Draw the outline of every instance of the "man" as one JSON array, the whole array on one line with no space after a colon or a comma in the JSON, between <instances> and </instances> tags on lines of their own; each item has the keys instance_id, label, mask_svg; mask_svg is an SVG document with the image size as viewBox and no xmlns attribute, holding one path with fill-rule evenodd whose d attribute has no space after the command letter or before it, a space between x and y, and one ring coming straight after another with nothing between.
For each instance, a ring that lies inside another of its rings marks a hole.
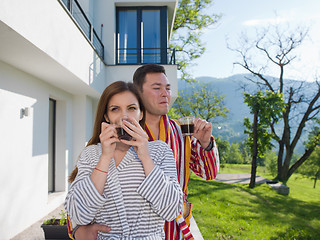
<instances>
[{"instance_id":1,"label":"man","mask_svg":"<svg viewBox=\"0 0 320 240\"><path fill-rule=\"evenodd\" d=\"M175 221L166 222L164 227L166 236L166 240L193 239L192 235L189 228L192 206L187 200L188 188L188 184L190 176L190 171L192 171L198 176L206 180L211 180L215 178L219 169L219 160L218 151L214 139L211 135L212 131L212 124L204 120L197 118L195 121L194 132L192 140L188 137L183 137L181 131L179 124L167 117L171 97L170 84L166 76L164 67L156 64L147 64L138 68L134 74L133 81L140 93L146 110L146 130L150 141L157 140L161 140L169 144L174 154L176 161L178 181L184 193L185 210L184 213L177 217ZM88 239L95 239L98 230L106 232L110 230L108 227L95 224L86 226L80 226L75 232L75 236L77 240Z\"/></svg>"}]
</instances>

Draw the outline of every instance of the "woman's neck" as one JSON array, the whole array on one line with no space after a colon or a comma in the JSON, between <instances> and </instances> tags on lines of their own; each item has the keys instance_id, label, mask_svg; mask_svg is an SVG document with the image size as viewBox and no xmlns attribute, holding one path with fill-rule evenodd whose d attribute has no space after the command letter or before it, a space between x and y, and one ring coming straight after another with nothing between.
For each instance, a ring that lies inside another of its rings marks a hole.
<instances>
[{"instance_id":1,"label":"woman's neck","mask_svg":"<svg viewBox=\"0 0 320 240\"><path fill-rule=\"evenodd\" d=\"M114 154L114 158L116 166L118 166L124 157L126 153L130 147L131 146L120 142L115 144L117 145L116 146Z\"/></svg>"},{"instance_id":2,"label":"woman's neck","mask_svg":"<svg viewBox=\"0 0 320 240\"><path fill-rule=\"evenodd\" d=\"M116 146L115 150L118 151L123 152L127 152L128 150L131 146L123 143L122 142L118 142L117 144L116 142Z\"/></svg>"}]
</instances>

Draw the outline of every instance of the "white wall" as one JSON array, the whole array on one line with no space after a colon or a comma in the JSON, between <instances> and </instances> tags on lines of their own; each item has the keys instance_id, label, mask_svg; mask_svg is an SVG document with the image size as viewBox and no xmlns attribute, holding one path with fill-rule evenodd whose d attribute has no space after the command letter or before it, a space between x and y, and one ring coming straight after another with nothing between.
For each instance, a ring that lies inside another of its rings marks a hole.
<instances>
[{"instance_id":1,"label":"white wall","mask_svg":"<svg viewBox=\"0 0 320 240\"><path fill-rule=\"evenodd\" d=\"M1 137L0 142L1 149L0 154L0 187L1 191L0 206L0 233L1 239L9 239L23 230L52 210L59 206L63 201L67 187L67 165L73 162L73 136L72 129L73 96L13 67L0 61L0 100L1 104L0 113L0 117L1 121L0 130ZM49 97L57 99L57 140L57 167L60 175L56 176L58 180L56 184L58 190L63 192L52 197L48 193L48 129ZM30 109L28 117L22 117L21 113L21 109L26 107Z\"/></svg>"},{"instance_id":2,"label":"white wall","mask_svg":"<svg viewBox=\"0 0 320 240\"><path fill-rule=\"evenodd\" d=\"M92 133L94 118L95 109L93 105L95 101L88 97L81 95L76 95L78 96L73 96L73 100L72 98L74 108L73 111L73 118L74 120L72 128L73 128L73 141L74 147L73 162L73 166L75 166L79 155L91 137Z\"/></svg>"},{"instance_id":3,"label":"white wall","mask_svg":"<svg viewBox=\"0 0 320 240\"><path fill-rule=\"evenodd\" d=\"M101 0L94 0L94 21L93 23L96 30L104 45L105 53L104 51L105 60L106 65L115 65L115 40L116 24L115 5L114 0L107 0L109 1ZM101 35L101 24L103 24L103 29Z\"/></svg>"},{"instance_id":4,"label":"white wall","mask_svg":"<svg viewBox=\"0 0 320 240\"><path fill-rule=\"evenodd\" d=\"M65 10L62 3L56 0L51 1L35 0L22 1L20 0L0 0L0 34L1 43L0 48L0 59L51 84L74 94L77 92L88 93L94 97L98 97L98 92L105 87L106 81L104 74L104 69L105 65L97 55L88 41ZM88 13L93 10L92 3L87 2L85 6ZM68 81L64 80L68 74Z\"/></svg>"}]
</instances>

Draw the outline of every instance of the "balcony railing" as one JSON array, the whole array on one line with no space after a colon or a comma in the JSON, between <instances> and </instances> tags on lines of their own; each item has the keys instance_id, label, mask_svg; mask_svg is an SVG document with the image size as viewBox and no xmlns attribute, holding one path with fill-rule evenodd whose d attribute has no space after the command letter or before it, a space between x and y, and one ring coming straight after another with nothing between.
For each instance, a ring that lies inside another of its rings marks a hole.
<instances>
[{"instance_id":1,"label":"balcony railing","mask_svg":"<svg viewBox=\"0 0 320 240\"><path fill-rule=\"evenodd\" d=\"M118 48L117 51L117 64L143 64L147 63L168 64L176 64L175 59L175 49L165 48Z\"/></svg>"},{"instance_id":2,"label":"balcony railing","mask_svg":"<svg viewBox=\"0 0 320 240\"><path fill-rule=\"evenodd\" d=\"M97 53L104 61L104 46L101 41L94 29L92 25L84 12L81 7L77 0L60 0L64 5L69 12L70 15L72 16L79 27L90 42Z\"/></svg>"}]
</instances>

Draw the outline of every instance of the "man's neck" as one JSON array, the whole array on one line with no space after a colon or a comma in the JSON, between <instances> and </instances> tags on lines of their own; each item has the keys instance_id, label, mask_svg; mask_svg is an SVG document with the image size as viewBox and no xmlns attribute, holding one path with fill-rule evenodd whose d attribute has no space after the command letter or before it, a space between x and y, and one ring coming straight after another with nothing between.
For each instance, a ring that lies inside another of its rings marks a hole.
<instances>
[{"instance_id":1,"label":"man's neck","mask_svg":"<svg viewBox=\"0 0 320 240\"><path fill-rule=\"evenodd\" d=\"M153 133L157 140L158 138L159 140L160 124L161 115L155 115L147 113L146 114L146 122L148 125L148 126Z\"/></svg>"}]
</instances>

